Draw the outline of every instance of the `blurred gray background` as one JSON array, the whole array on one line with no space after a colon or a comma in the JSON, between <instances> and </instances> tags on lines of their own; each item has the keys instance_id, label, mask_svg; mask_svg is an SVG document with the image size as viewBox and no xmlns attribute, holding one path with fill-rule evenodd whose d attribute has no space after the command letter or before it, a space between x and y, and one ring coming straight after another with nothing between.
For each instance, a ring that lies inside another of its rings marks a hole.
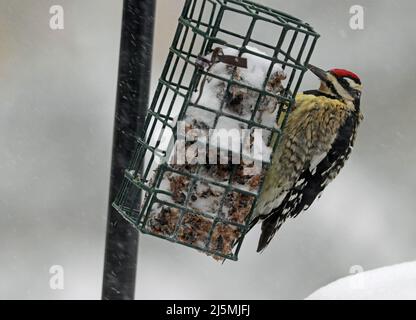
<instances>
[{"instance_id":1,"label":"blurred gray background","mask_svg":"<svg viewBox=\"0 0 416 320\"><path fill-rule=\"evenodd\" d=\"M0 299L99 299L101 291L106 215L122 2L114 0L0 0L0 233ZM327 283L349 274L351 266L359 265L365 270L415 259L416 231L415 171L416 155L414 145L416 114L414 102L416 82L415 42L413 16L416 11L416 2L411 0L392 1L388 0L298 0L294 1L258 0L263 4L272 6L310 22L322 36L312 59L313 63L324 68L343 67L358 72L365 85L362 107L365 117L352 158L339 177L307 213L286 224L268 249L261 256L255 253L259 228L247 236L238 261L220 264L193 250L148 236L141 237L136 295L137 299L222 299L301 299ZM156 23L152 89L160 73L184 0L158 0ZM365 7L365 30L354 31L349 28L349 7L355 3ZM57 3L65 8L65 30L53 31L49 28L49 7ZM51 290L49 268L53 265L63 265L65 273L65 290ZM317 80L308 74L302 89L316 87Z\"/></svg>"}]
</instances>

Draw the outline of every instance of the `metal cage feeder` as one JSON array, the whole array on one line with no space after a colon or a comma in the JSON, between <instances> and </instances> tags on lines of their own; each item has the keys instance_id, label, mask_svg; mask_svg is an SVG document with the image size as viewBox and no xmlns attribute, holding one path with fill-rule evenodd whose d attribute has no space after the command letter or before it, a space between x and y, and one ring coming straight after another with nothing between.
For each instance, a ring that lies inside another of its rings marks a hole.
<instances>
[{"instance_id":1,"label":"metal cage feeder","mask_svg":"<svg viewBox=\"0 0 416 320\"><path fill-rule=\"evenodd\" d=\"M258 195L262 188L262 179L258 179L254 190L244 187L245 180L238 184L240 166L234 164L208 165L198 164L173 165L169 160L175 153L175 144L179 138L177 131L179 122L186 121L190 114L210 115L213 121L209 128L218 128L219 123L237 122L249 130L260 128L268 133L268 144L272 151L276 147L315 46L319 36L310 25L282 12L245 0L186 0L169 53L151 104L148 110L143 131L137 135L137 146L118 195L113 204L120 214L142 232L200 250L219 259L236 260L245 235L248 231ZM267 63L260 86L256 86L238 75L246 60L250 64L251 59L261 59L262 63ZM219 105L214 108L201 97L207 89L206 82L221 84L221 96ZM244 115L228 110L238 92L250 97L250 115ZM271 123L265 124L258 115L265 100L274 101L277 107ZM215 198L215 208L200 208L194 204L204 192ZM279 90L270 90L270 84L276 74L276 65L284 74L286 79L280 83ZM206 172L214 169L221 167L228 175L220 180ZM261 162L263 176L270 164L270 158ZM234 54L234 65L230 55L214 56L217 51ZM236 203L245 210L236 215ZM217 72L215 66L230 73ZM155 228L155 220L160 225ZM230 210L234 212L234 217L230 214ZM173 190L172 185L180 190Z\"/></svg>"}]
</instances>

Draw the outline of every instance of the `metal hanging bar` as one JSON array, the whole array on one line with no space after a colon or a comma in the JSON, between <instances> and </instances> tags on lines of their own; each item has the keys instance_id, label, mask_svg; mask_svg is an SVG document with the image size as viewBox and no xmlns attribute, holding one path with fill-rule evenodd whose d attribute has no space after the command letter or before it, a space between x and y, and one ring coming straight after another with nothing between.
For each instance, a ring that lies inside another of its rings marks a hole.
<instances>
[{"instance_id":1,"label":"metal hanging bar","mask_svg":"<svg viewBox=\"0 0 416 320\"><path fill-rule=\"evenodd\" d=\"M150 83L152 55L155 6L156 0L124 0L118 76L117 97L115 112L110 187L108 206L108 214L104 268L102 292L102 300L129 300L134 299L138 248L138 231L120 215L112 206L114 199L119 192L123 181L124 171L133 155L136 143L135 136L143 136L144 123L148 104Z\"/></svg>"}]
</instances>

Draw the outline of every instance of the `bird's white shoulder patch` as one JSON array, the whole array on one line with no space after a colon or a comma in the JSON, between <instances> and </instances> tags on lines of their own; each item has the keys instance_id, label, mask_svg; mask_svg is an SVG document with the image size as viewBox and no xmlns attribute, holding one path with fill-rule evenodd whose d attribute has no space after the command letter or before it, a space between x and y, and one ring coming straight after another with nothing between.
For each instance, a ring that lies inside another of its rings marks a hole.
<instances>
[{"instance_id":1,"label":"bird's white shoulder patch","mask_svg":"<svg viewBox=\"0 0 416 320\"><path fill-rule=\"evenodd\" d=\"M309 170L313 175L316 171L317 167L325 158L327 156L327 152L324 152L320 154L315 156L311 159L310 164Z\"/></svg>"},{"instance_id":2,"label":"bird's white shoulder patch","mask_svg":"<svg viewBox=\"0 0 416 320\"><path fill-rule=\"evenodd\" d=\"M256 208L256 216L263 216L267 215L274 209L280 206L280 205L283 201L287 195L288 191L285 191L279 196L270 201L268 201L264 203L259 203Z\"/></svg>"}]
</instances>

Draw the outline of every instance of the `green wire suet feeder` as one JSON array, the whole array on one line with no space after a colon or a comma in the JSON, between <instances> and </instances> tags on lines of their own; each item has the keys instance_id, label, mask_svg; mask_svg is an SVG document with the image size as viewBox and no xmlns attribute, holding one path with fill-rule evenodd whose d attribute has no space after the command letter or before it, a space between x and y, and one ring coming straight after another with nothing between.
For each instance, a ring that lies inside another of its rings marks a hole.
<instances>
[{"instance_id":1,"label":"green wire suet feeder","mask_svg":"<svg viewBox=\"0 0 416 320\"><path fill-rule=\"evenodd\" d=\"M112 205L140 231L197 249L217 258L236 260L245 235L250 227L251 218L258 196L262 190L263 178L270 163L270 154L276 147L319 36L311 26L296 18L279 11L245 0L186 0L170 50L152 102L148 111L143 132L138 133L136 149L119 193ZM230 156L252 147L256 130L262 133L256 136L268 146L255 156L251 152L238 163L223 159L224 154ZM228 144L234 137L234 133L227 136L227 140L217 133L224 129L234 132L246 132L245 138L235 147L221 145L225 139ZM177 146L183 139L185 148L185 163L177 160L182 157ZM189 150L196 158L210 160L206 163L188 161ZM260 171L247 172L254 168L260 162ZM194 139L194 145L185 139L189 136ZM205 154L201 151L204 143L208 148ZM211 142L221 141L219 148Z\"/></svg>"}]
</instances>

